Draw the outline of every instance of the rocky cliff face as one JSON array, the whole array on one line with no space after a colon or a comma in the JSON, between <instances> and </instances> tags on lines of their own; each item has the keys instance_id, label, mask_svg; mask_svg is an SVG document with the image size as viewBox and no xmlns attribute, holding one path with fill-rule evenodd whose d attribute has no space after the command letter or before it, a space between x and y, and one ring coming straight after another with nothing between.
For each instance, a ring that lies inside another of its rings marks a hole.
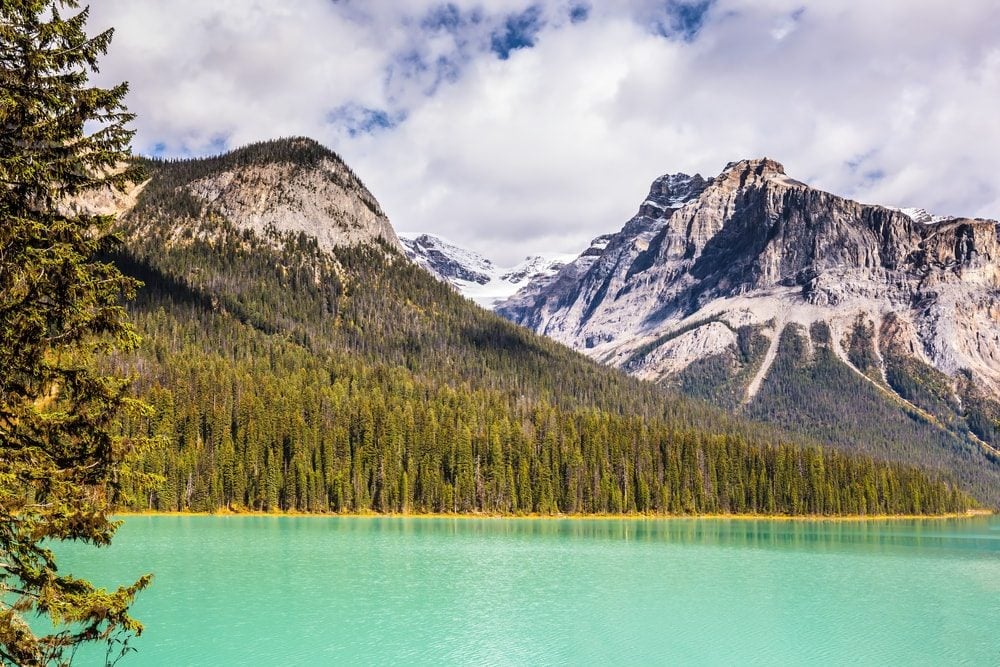
<instances>
[{"instance_id":1,"label":"rocky cliff face","mask_svg":"<svg viewBox=\"0 0 1000 667\"><path fill-rule=\"evenodd\" d=\"M374 197L335 155L329 154L305 169L291 161L282 160L237 166L207 175L188 184L188 191L205 204L206 208L239 226L259 233L271 228L284 232L301 232L316 238L322 248L356 245L380 239L402 251L401 245L392 227Z\"/></svg>"},{"instance_id":2,"label":"rocky cliff face","mask_svg":"<svg viewBox=\"0 0 1000 667\"><path fill-rule=\"evenodd\" d=\"M254 144L217 157L173 162L149 161L148 168L151 178L143 186L144 196L116 196L117 213L127 214L136 206L143 208L142 215L125 217L145 228L145 232L177 237L178 243L195 228L202 235L210 236L222 227L251 232L263 236L275 234L284 237L302 234L315 239L321 249L328 250L338 246L352 246L380 241L402 252L402 245L375 198L337 155L310 139L292 138ZM103 204L104 197L93 203Z\"/></svg>"},{"instance_id":3,"label":"rocky cliff face","mask_svg":"<svg viewBox=\"0 0 1000 667\"><path fill-rule=\"evenodd\" d=\"M907 402L893 382L895 369L887 358L905 357L948 378L955 398L960 404L962 377L994 396L1000 395L1000 246L996 221L933 217L923 212L863 204L809 187L787 176L781 164L767 158L730 163L717 178L677 175L658 178L636 215L600 248L593 248L551 278L528 286L496 308L504 316L644 378L667 381L691 370L693 363L716 357L729 360L728 382L739 376L743 403L751 402L770 372L782 333L793 324L808 333L819 323L829 326L832 351L861 375ZM752 360L738 353L753 332L767 342ZM871 363L861 364L853 354L859 346L870 348ZM859 327L869 333L866 342L857 343Z\"/></svg>"}]
</instances>

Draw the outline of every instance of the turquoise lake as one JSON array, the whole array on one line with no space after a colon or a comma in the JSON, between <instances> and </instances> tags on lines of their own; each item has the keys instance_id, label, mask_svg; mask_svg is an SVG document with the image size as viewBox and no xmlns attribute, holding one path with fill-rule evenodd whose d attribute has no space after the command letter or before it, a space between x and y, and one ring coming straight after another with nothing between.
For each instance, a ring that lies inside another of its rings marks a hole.
<instances>
[{"instance_id":1,"label":"turquoise lake","mask_svg":"<svg viewBox=\"0 0 1000 667\"><path fill-rule=\"evenodd\" d=\"M110 549L60 545L62 568L110 587L151 571L157 577L133 609L148 628L121 665L544 664L918 664L1000 664L1000 520L995 518L877 522L729 520L581 520L285 517L129 516ZM81 654L80 665L97 663L97 654Z\"/></svg>"}]
</instances>

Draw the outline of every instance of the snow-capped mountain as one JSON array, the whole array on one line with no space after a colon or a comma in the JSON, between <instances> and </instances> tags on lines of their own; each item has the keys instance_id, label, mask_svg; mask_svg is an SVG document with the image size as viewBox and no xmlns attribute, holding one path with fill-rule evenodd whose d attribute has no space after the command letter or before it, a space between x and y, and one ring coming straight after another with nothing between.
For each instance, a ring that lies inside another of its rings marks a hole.
<instances>
[{"instance_id":1,"label":"snow-capped mountain","mask_svg":"<svg viewBox=\"0 0 1000 667\"><path fill-rule=\"evenodd\" d=\"M416 263L439 279L452 285L461 293L486 308L492 308L495 303L507 298L528 284L539 281L556 274L568 262L576 259L577 255L555 254L531 256L513 267L498 267L494 262L474 251L466 249L435 235L420 233L400 233L400 238L407 255Z\"/></svg>"},{"instance_id":2,"label":"snow-capped mountain","mask_svg":"<svg viewBox=\"0 0 1000 667\"><path fill-rule=\"evenodd\" d=\"M908 207L904 208L886 207L891 210L895 210L901 212L915 222L927 224L942 222L953 218L949 216L935 215L922 208L916 208Z\"/></svg>"},{"instance_id":3,"label":"snow-capped mountain","mask_svg":"<svg viewBox=\"0 0 1000 667\"><path fill-rule=\"evenodd\" d=\"M787 176L781 164L766 158L731 163L714 179L678 174L657 178L637 214L621 228L553 275L532 282L495 308L499 314L642 378L666 382L755 417L819 429L818 423L841 424L882 399L935 426L970 438L992 456L1000 457L1000 228L997 221L935 216L921 209L900 209L859 203L812 188ZM879 416L871 429L893 430L893 438L902 438L909 418L891 427Z\"/></svg>"}]
</instances>

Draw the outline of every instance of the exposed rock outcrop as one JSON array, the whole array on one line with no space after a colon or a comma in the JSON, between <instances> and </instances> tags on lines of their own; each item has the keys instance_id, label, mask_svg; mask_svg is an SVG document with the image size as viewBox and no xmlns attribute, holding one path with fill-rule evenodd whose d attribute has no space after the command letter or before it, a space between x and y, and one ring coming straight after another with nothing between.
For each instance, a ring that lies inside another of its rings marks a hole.
<instances>
[{"instance_id":1,"label":"exposed rock outcrop","mask_svg":"<svg viewBox=\"0 0 1000 667\"><path fill-rule=\"evenodd\" d=\"M331 155L306 169L288 160L245 165L207 175L187 185L189 192L212 210L239 226L259 233L271 228L284 232L302 232L317 239L322 248L356 245L380 239L401 251L402 247L392 227L375 199L338 159Z\"/></svg>"},{"instance_id":2,"label":"exposed rock outcrop","mask_svg":"<svg viewBox=\"0 0 1000 667\"><path fill-rule=\"evenodd\" d=\"M679 175L659 177L636 215L599 250L590 249L551 278L528 286L495 308L503 316L645 378L668 378L695 360L732 349L734 332L741 326L759 327L774 338L789 324L828 323L837 347L861 315L878 331L885 317L893 315L892 344L950 377L969 374L994 395L1000 395L1000 243L995 220L932 217L924 211L902 210L856 202L810 187L787 176L779 162L767 158L730 163L715 179ZM751 398L766 371L767 359L757 378L746 389Z\"/></svg>"},{"instance_id":3,"label":"exposed rock outcrop","mask_svg":"<svg viewBox=\"0 0 1000 667\"><path fill-rule=\"evenodd\" d=\"M134 197L123 201L129 205L119 208L118 213L126 213L136 204L147 209L134 219L152 232L169 236L182 230L175 220L193 218L204 223L196 226L202 235L210 235L222 224L263 235L275 233L281 236L302 234L315 239L321 249L382 242L403 253L403 247L377 201L360 180L336 154L308 138L291 138L253 144L214 158L171 162L152 162L150 171L156 176L146 185L147 194L139 200ZM166 229L158 222L173 219L175 230ZM171 207L157 213L157 207Z\"/></svg>"}]
</instances>

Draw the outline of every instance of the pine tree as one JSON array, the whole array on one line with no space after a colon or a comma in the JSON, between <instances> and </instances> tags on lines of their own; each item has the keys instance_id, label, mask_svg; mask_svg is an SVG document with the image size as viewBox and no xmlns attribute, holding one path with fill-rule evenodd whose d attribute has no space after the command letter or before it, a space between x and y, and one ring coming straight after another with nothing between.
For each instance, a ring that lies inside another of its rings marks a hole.
<instances>
[{"instance_id":1,"label":"pine tree","mask_svg":"<svg viewBox=\"0 0 1000 667\"><path fill-rule=\"evenodd\" d=\"M0 5L0 661L17 665L64 664L82 642L107 641L109 660L128 649L128 638L143 628L127 611L136 593L148 585L149 576L109 593L59 570L47 544L54 540L78 540L99 545L108 545L118 525L106 515L129 479L128 457L138 442L114 435L119 415L144 408L127 397L128 382L98 370L94 357L111 349L134 347L137 338L118 302L137 288L112 265L94 259L115 241L108 231L113 218L75 213L66 202L82 192L125 185L136 180L137 170L128 161L131 132L124 126L132 119L123 106L126 85L105 89L88 86L88 77L110 44L111 30L90 38L85 31L88 10L76 12L71 0L5 0ZM40 631L30 627L25 618L34 613L47 618ZM87 123L96 124L96 132L85 134ZM61 17L64 9L72 10L72 18Z\"/></svg>"}]
</instances>

